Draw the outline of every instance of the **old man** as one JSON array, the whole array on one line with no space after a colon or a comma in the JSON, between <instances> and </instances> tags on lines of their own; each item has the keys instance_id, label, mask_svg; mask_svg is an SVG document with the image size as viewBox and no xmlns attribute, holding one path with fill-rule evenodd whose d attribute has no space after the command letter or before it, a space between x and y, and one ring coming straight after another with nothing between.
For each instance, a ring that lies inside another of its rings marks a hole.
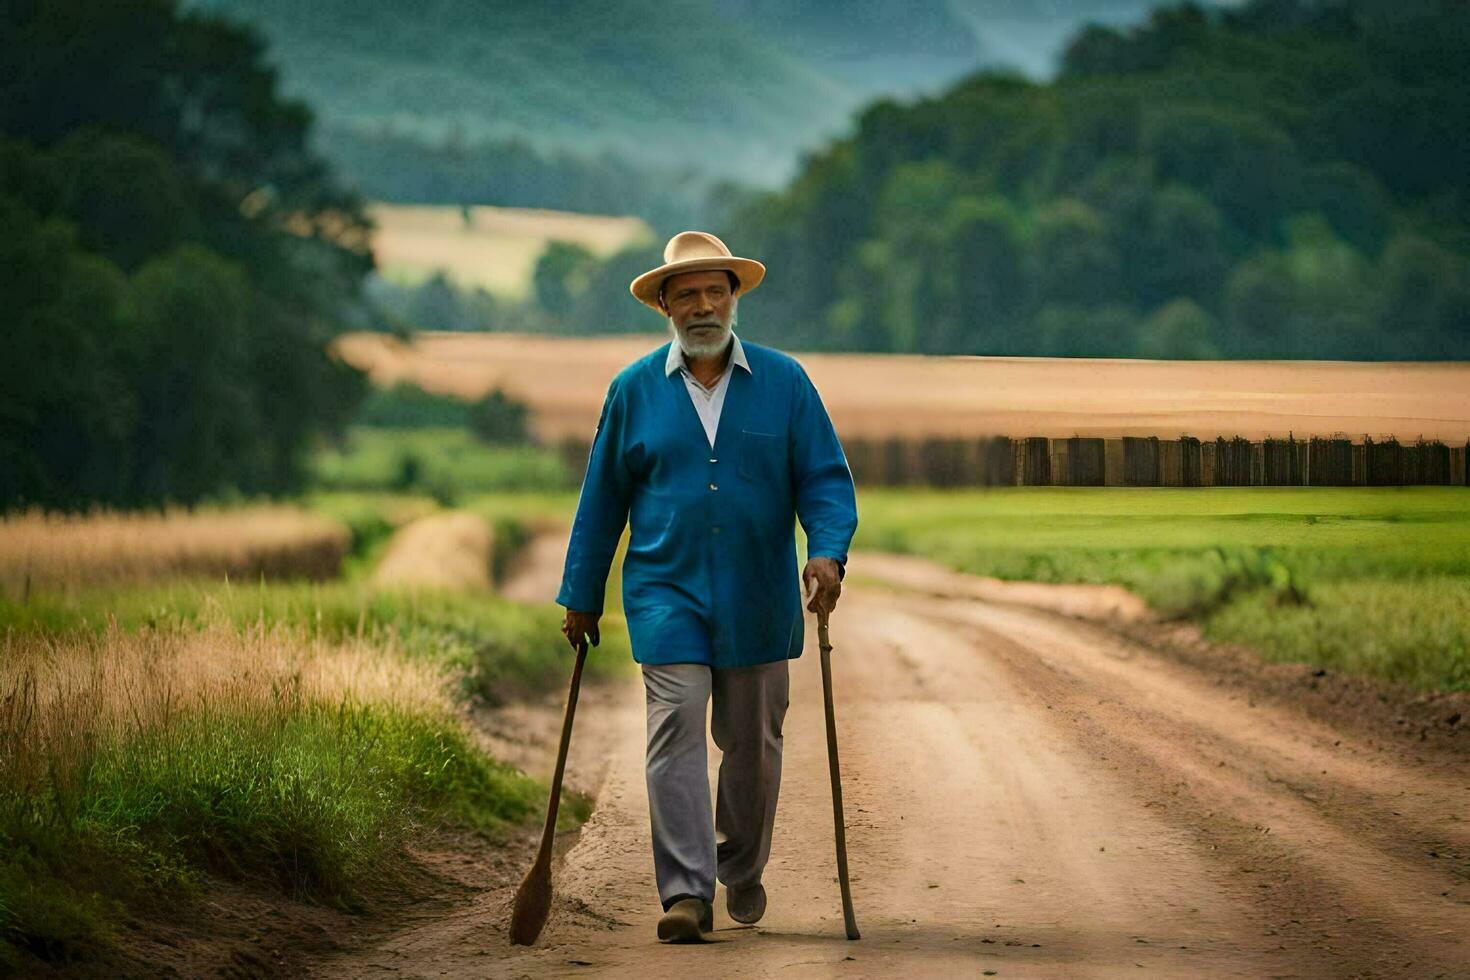
<instances>
[{"instance_id":1,"label":"old man","mask_svg":"<svg viewBox=\"0 0 1470 980\"><path fill-rule=\"evenodd\" d=\"M810 612L835 608L857 519L854 486L846 459L817 390L794 358L734 335L739 297L758 287L766 271L761 262L736 256L712 234L687 230L667 242L664 264L636 278L629 286L634 297L668 318L671 341L620 370L606 393L583 482L557 601L567 609L563 630L571 644L598 643L606 580L625 522L631 532L623 565L623 604L634 657L641 666L647 705L646 773L656 878L663 910L657 933L662 941L699 941L712 927L716 879L725 884L727 913L738 923L758 922L767 906L762 876L770 850L781 773L782 727L788 703L788 661L802 653L804 628L796 571L795 521L806 531L808 559L800 578ZM706 761L706 709L712 700L711 730L722 755L712 813Z\"/></svg>"}]
</instances>

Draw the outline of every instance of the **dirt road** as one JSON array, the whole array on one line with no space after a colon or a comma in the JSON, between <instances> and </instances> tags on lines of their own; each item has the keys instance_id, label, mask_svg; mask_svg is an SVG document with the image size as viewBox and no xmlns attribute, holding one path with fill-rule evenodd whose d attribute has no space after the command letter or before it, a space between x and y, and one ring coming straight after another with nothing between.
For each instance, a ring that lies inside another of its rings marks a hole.
<instances>
[{"instance_id":1,"label":"dirt road","mask_svg":"<svg viewBox=\"0 0 1470 980\"><path fill-rule=\"evenodd\" d=\"M505 941L507 887L484 892L450 915L425 918L324 969L322 976L1002 976L1464 977L1470 974L1470 765L1441 756L1415 760L1400 742L1376 743L1248 698L1089 621L982 596L961 577L933 569L901 587L860 584L845 592L832 626L853 888L862 941L844 941L835 871L816 641L794 665L782 793L767 883L770 909L757 927L735 927L717 895L715 943L698 947L661 947L653 938L657 915L642 768L644 723L638 682L599 694L578 717L574 773L599 782L597 811L556 870L557 904L540 945L527 951Z\"/></svg>"}]
</instances>

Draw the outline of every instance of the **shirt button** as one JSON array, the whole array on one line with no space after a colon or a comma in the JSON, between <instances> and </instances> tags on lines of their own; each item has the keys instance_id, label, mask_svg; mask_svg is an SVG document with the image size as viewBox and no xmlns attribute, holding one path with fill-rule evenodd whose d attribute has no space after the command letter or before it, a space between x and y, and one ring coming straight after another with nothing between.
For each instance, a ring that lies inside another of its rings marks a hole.
<instances>
[{"instance_id":1,"label":"shirt button","mask_svg":"<svg viewBox=\"0 0 1470 980\"><path fill-rule=\"evenodd\" d=\"M718 491L718 485L714 483L710 483L708 488L712 491Z\"/></svg>"},{"instance_id":2,"label":"shirt button","mask_svg":"<svg viewBox=\"0 0 1470 980\"><path fill-rule=\"evenodd\" d=\"M710 463L717 463L719 459L712 457L709 460Z\"/></svg>"}]
</instances>

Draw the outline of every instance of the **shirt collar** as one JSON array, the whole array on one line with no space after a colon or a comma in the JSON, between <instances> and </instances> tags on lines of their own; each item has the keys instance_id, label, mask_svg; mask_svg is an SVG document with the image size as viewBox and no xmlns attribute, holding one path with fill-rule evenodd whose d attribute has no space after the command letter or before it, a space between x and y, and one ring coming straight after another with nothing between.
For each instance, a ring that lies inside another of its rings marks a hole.
<instances>
[{"instance_id":1,"label":"shirt collar","mask_svg":"<svg viewBox=\"0 0 1470 980\"><path fill-rule=\"evenodd\" d=\"M687 365L677 338L670 341L670 347L665 364L666 376L672 375ZM752 373L739 337L732 330L731 337L731 348L730 362L744 369L748 374Z\"/></svg>"}]
</instances>

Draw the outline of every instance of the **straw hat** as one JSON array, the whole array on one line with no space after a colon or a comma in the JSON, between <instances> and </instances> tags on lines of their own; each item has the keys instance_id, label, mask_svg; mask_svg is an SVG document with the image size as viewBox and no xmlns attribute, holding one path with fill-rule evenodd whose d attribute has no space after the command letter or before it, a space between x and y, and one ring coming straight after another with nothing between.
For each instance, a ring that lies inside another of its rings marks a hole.
<instances>
[{"instance_id":1,"label":"straw hat","mask_svg":"<svg viewBox=\"0 0 1470 980\"><path fill-rule=\"evenodd\" d=\"M671 238L664 249L664 264L637 277L630 285L630 290L635 298L659 312L658 293L663 280L670 276L682 273L715 270L728 270L734 273L740 284L739 293L743 295L755 289L764 278L765 266L757 260L733 256L727 246L714 235L698 231L684 231Z\"/></svg>"}]
</instances>

